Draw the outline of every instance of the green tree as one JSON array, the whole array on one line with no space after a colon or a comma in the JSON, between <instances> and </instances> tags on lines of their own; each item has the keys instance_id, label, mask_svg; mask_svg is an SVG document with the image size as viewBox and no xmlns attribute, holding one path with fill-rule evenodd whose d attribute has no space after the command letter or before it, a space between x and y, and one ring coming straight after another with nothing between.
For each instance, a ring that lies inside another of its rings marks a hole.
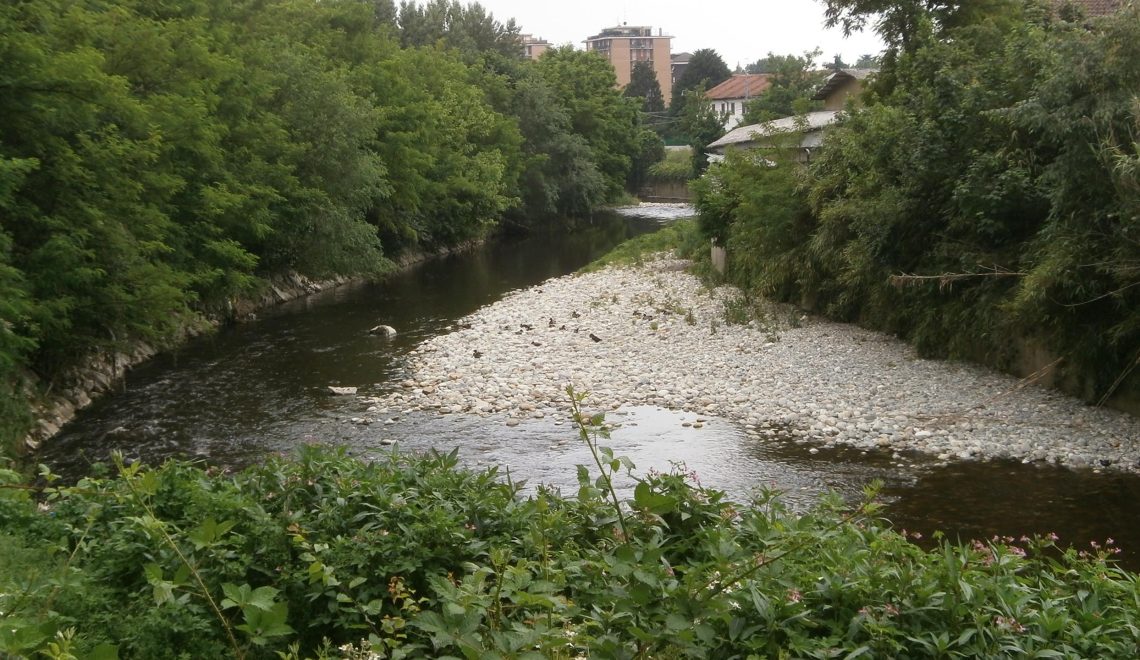
<instances>
[{"instance_id":1,"label":"green tree","mask_svg":"<svg viewBox=\"0 0 1140 660\"><path fill-rule=\"evenodd\" d=\"M703 88L699 86L686 93L686 99L682 121L684 129L689 138L689 144L691 148L693 177L700 176L708 166L708 158L705 151L706 147L724 134L725 116L715 110L713 103L705 96Z\"/></svg>"},{"instance_id":2,"label":"green tree","mask_svg":"<svg viewBox=\"0 0 1140 660\"><path fill-rule=\"evenodd\" d=\"M638 131L641 130L635 101L621 96L616 87L616 77L610 63L596 53L575 50L569 47L561 47L546 52L538 63L539 70L562 107L566 108L574 133L583 137L591 149L592 160L607 182L607 198L616 198L624 189L634 157L639 153Z\"/></svg>"},{"instance_id":3,"label":"green tree","mask_svg":"<svg viewBox=\"0 0 1140 660\"><path fill-rule=\"evenodd\" d=\"M623 89L623 96L641 99L641 111L646 112L662 112L665 108L662 91L651 62L641 61L635 63L631 73L630 83Z\"/></svg>"},{"instance_id":4,"label":"green tree","mask_svg":"<svg viewBox=\"0 0 1140 660\"><path fill-rule=\"evenodd\" d=\"M731 77L731 70L715 50L706 48L695 51L681 75L673 85L670 112L675 116L684 116L685 93L699 87L705 90L710 89Z\"/></svg>"},{"instance_id":5,"label":"green tree","mask_svg":"<svg viewBox=\"0 0 1140 660\"><path fill-rule=\"evenodd\" d=\"M511 216L512 224L525 226L553 216L571 217L588 215L607 200L607 181L593 160L590 146L584 137L574 132L569 114L536 68L528 65L523 69L515 83L515 92L512 98L512 113L517 119L523 142L524 168L520 178L521 205Z\"/></svg>"},{"instance_id":6,"label":"green tree","mask_svg":"<svg viewBox=\"0 0 1140 660\"><path fill-rule=\"evenodd\" d=\"M522 53L518 27L512 18L503 24L477 2L464 5L456 0L434 0L421 4L405 0L399 5L398 22L401 44L406 47L443 45L458 50L466 56L483 56L492 53L505 57L520 58Z\"/></svg>"},{"instance_id":7,"label":"green tree","mask_svg":"<svg viewBox=\"0 0 1140 660\"><path fill-rule=\"evenodd\" d=\"M1051 75L1040 75L1027 99L1010 112L1011 130L1024 135L1040 167L1032 184L1048 201L1048 213L1034 239L1027 244L1020 269L1026 273L1013 298L1012 310L1022 327L1043 330L1052 349L1072 362L1072 371L1086 378L1087 393L1101 400L1122 386L1130 376L1134 388L1140 390L1136 369L1140 362L1140 106L1136 92L1140 85L1140 8L1133 5L1110 17L1093 22L1091 29L1058 29L1049 45L1061 62Z\"/></svg>"},{"instance_id":8,"label":"green tree","mask_svg":"<svg viewBox=\"0 0 1140 660\"><path fill-rule=\"evenodd\" d=\"M754 124L809 111L818 108L821 104L810 99L827 73L816 70L815 63L821 52L817 49L801 56L791 55L777 55L772 53L755 64L756 68L765 68L768 75L769 86L764 93L749 102L745 109L744 124Z\"/></svg>"}]
</instances>

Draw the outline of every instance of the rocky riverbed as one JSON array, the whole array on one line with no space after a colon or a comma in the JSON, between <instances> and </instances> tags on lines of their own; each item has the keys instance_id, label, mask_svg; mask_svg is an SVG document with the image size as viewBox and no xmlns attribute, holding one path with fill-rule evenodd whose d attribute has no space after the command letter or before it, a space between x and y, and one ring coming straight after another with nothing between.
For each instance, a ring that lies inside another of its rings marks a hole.
<instances>
[{"instance_id":1,"label":"rocky riverbed","mask_svg":"<svg viewBox=\"0 0 1140 660\"><path fill-rule=\"evenodd\" d=\"M759 441L786 437L820 446L844 445L886 452L924 451L947 461L1009 457L1027 462L1044 461L1075 467L1140 471L1140 419L1124 413L1086 406L1076 399L970 364L918 359L910 346L884 334L804 316L787 308L767 307L750 316L737 291L731 287L708 288L684 270L685 262L660 258L640 266L558 278L515 293L461 320L452 332L430 339L411 353L407 377L396 392L364 400L368 411L357 421L369 424L412 409L499 418L510 427L535 417L566 423L569 419L566 386L590 394L586 405L591 412L635 405L653 405L696 413L690 423L699 429L703 415L731 419Z\"/></svg>"}]
</instances>

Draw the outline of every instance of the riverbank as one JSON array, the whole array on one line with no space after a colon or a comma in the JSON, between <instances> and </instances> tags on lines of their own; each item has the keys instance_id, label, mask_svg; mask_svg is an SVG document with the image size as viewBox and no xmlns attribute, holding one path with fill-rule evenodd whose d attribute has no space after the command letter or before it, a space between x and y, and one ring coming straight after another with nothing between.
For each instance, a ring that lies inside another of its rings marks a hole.
<instances>
[{"instance_id":1,"label":"riverbank","mask_svg":"<svg viewBox=\"0 0 1140 660\"><path fill-rule=\"evenodd\" d=\"M516 293L465 318L450 333L429 340L412 353L408 377L397 392L368 400L373 417L411 409L502 417L505 424L516 425L526 418L566 418L566 385L591 393L588 405L605 410L627 405L653 405L731 419L759 440L786 437L823 446L843 445L890 452L920 451L947 460L1002 458L1056 463L1071 467L1140 471L1140 419L1112 410L1091 408L1077 400L974 365L918 359L912 348L888 335L770 308L759 318L731 325L725 318L743 320L744 305L733 287L708 288L683 270L687 262L663 258L643 265L558 278Z\"/></svg>"},{"instance_id":2,"label":"riverbank","mask_svg":"<svg viewBox=\"0 0 1140 660\"><path fill-rule=\"evenodd\" d=\"M130 343L129 347L92 355L81 365L72 369L61 378L59 384L50 387L45 383L31 381L26 390L38 394L31 395L34 424L19 448L25 451L34 450L54 436L83 409L121 385L131 369L146 362L165 350L173 350L195 338L229 324L255 321L259 312L289 302L363 280L359 277L339 276L318 280L295 273L286 273L266 279L258 292L244 297L223 300L199 310L198 315L189 319L175 338L163 346L141 340ZM413 251L394 258L389 274L400 272L432 258L442 257L472 249L484 242L479 240L432 252Z\"/></svg>"}]
</instances>

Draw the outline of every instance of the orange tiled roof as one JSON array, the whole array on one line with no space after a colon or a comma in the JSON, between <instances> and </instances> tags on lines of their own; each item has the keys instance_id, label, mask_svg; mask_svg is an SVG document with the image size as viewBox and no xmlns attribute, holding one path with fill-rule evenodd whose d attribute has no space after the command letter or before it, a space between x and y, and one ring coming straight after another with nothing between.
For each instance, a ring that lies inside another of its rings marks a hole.
<instances>
[{"instance_id":1,"label":"orange tiled roof","mask_svg":"<svg viewBox=\"0 0 1140 660\"><path fill-rule=\"evenodd\" d=\"M706 92L706 98L713 100L751 98L760 94L770 86L769 74L737 74Z\"/></svg>"}]
</instances>

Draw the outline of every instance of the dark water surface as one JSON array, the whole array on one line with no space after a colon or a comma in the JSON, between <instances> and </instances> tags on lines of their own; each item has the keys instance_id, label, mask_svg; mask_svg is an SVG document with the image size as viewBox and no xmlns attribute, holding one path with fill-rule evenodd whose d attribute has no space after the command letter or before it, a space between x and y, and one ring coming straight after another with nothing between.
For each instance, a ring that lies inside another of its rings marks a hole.
<instances>
[{"instance_id":1,"label":"dark water surface","mask_svg":"<svg viewBox=\"0 0 1140 660\"><path fill-rule=\"evenodd\" d=\"M231 327L132 370L122 392L93 404L46 446L38 458L65 476L78 477L115 450L153 464L169 457L194 458L235 468L307 443L343 445L362 457L390 451L390 442L409 450L460 448L460 455L468 465L497 465L509 469L513 479L556 485L571 493L576 486L575 466L592 462L570 425L535 419L514 427L505 426L502 419L418 412L395 414L387 422L365 426L350 421L365 409L357 398L328 396L328 385L357 386L361 395L380 395L394 388L406 375L406 357L421 341L443 332L458 319L516 289L574 271L629 236L654 230L662 219L632 219L613 216L577 230L496 243L471 252L427 262L377 284L350 285L269 310L258 321ZM638 470L668 470L672 462L682 462L707 485L719 487L741 500L758 487L780 488L793 506L809 506L822 491L835 490L854 498L872 479L885 482L886 514L897 526L930 536L936 529L962 539L1055 532L1066 542L1082 545L1112 537L1125 551L1121 558L1131 568L1140 570L1140 476L1004 462L963 462L943 464L924 458L843 449L811 451L789 440L757 440L726 420L708 418L704 428L683 427L696 416L646 406L612 412L607 419L620 425L607 444L636 462ZM368 335L367 329L382 322L400 331L392 341Z\"/></svg>"}]
</instances>

